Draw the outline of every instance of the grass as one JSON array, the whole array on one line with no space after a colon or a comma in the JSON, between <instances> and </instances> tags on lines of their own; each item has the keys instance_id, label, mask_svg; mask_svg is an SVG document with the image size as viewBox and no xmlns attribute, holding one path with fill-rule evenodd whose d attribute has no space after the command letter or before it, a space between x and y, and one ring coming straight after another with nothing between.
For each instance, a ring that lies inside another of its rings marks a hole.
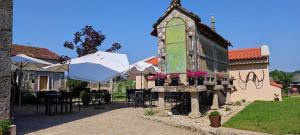
<instances>
[{"instance_id":1,"label":"grass","mask_svg":"<svg viewBox=\"0 0 300 135\"><path fill-rule=\"evenodd\" d=\"M126 100L126 94L124 93L113 93L113 100L124 101Z\"/></svg>"},{"instance_id":2,"label":"grass","mask_svg":"<svg viewBox=\"0 0 300 135\"><path fill-rule=\"evenodd\" d=\"M222 126L226 127L240 129L254 131L267 133L274 134L300 134L300 98L284 98L283 102L274 102L258 101L253 103L240 112L235 116L228 121Z\"/></svg>"}]
</instances>

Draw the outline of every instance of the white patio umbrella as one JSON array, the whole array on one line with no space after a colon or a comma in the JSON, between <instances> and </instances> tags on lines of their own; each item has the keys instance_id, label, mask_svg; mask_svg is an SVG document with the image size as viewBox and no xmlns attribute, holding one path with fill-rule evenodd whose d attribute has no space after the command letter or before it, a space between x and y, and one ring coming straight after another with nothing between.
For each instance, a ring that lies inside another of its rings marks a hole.
<instances>
[{"instance_id":1,"label":"white patio umbrella","mask_svg":"<svg viewBox=\"0 0 300 135\"><path fill-rule=\"evenodd\" d=\"M69 68L69 76L71 79L80 80L88 82L98 83L105 82L115 77L121 73L129 69L129 64L128 59L126 54L122 54L105 52L99 51L99 52L81 57L73 59L71 61Z\"/></svg>"},{"instance_id":2,"label":"white patio umbrella","mask_svg":"<svg viewBox=\"0 0 300 135\"><path fill-rule=\"evenodd\" d=\"M141 75L141 89L143 85L142 78L144 74L153 74L159 71L158 67L152 65L152 64L144 62L145 61L140 61L136 63L135 63L131 65L130 64L130 68L127 72L127 74L140 75Z\"/></svg>"},{"instance_id":3,"label":"white patio umbrella","mask_svg":"<svg viewBox=\"0 0 300 135\"><path fill-rule=\"evenodd\" d=\"M22 72L24 67L34 64L38 64L51 65L51 63L45 61L30 57L24 54L18 54L18 55L11 57L11 59L12 63L16 65L20 69L19 80L20 89L19 100L19 105L21 105L21 93L22 89L21 91L22 81Z\"/></svg>"}]
</instances>

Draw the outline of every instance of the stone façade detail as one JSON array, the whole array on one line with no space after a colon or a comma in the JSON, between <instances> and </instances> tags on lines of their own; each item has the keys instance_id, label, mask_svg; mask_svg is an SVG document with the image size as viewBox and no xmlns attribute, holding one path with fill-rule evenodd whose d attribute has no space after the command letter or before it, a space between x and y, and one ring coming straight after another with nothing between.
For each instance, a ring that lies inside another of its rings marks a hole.
<instances>
[{"instance_id":1,"label":"stone fa\u00e7ade detail","mask_svg":"<svg viewBox=\"0 0 300 135\"><path fill-rule=\"evenodd\" d=\"M0 63L0 114L0 119L9 119L10 117L10 107L11 87L11 82L10 71L11 67L10 62L10 46L12 43L12 28L13 22L12 24L13 16L13 10L12 12L13 6L13 0L0 0Z\"/></svg>"}]
</instances>

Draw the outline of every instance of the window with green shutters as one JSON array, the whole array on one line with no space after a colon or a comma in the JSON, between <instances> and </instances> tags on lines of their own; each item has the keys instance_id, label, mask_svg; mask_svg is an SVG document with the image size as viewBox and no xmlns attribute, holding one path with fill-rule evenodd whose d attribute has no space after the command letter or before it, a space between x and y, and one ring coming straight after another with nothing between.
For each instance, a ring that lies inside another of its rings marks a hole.
<instances>
[{"instance_id":1,"label":"window with green shutters","mask_svg":"<svg viewBox=\"0 0 300 135\"><path fill-rule=\"evenodd\" d=\"M187 64L186 61L187 57L186 56L186 28L185 23L182 19L178 18L174 18L167 24L166 31L166 44L167 58L166 56L167 64L167 73L185 73L186 71Z\"/></svg>"}]
</instances>

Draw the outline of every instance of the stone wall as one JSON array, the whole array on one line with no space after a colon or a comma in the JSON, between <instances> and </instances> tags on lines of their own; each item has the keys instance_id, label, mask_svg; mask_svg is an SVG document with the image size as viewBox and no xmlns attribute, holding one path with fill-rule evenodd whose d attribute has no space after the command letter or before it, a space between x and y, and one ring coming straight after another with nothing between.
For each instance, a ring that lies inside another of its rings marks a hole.
<instances>
[{"instance_id":1,"label":"stone wall","mask_svg":"<svg viewBox=\"0 0 300 135\"><path fill-rule=\"evenodd\" d=\"M11 92L10 87L10 59L9 55L10 49L9 51L10 46L12 43L12 19L13 11L12 13L13 4L12 0L0 0L0 63L0 113L0 119L8 119L10 115L10 96Z\"/></svg>"}]
</instances>

